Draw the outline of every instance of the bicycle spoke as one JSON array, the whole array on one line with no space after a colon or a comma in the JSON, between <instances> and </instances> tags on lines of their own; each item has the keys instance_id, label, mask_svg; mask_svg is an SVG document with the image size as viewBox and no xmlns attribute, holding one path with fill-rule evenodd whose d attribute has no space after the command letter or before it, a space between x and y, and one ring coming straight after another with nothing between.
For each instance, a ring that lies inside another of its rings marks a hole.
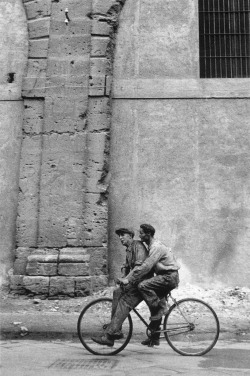
<instances>
[{"instance_id":1,"label":"bicycle spoke","mask_svg":"<svg viewBox=\"0 0 250 376\"><path fill-rule=\"evenodd\" d=\"M112 300L108 298L102 298L94 301L84 308L79 317L77 326L78 332L79 337L84 347L89 351L94 354L99 355L110 355L115 354L119 352L126 346L130 339L132 334L132 321L130 316L123 322L122 330L124 337L114 342L114 346L110 347L105 345L101 345L93 341L92 338L93 337L105 335L106 330L111 320Z\"/></svg>"},{"instance_id":2,"label":"bicycle spoke","mask_svg":"<svg viewBox=\"0 0 250 376\"><path fill-rule=\"evenodd\" d=\"M170 345L174 350L183 355L201 355L207 353L215 344L219 335L219 324L217 316L210 306L203 302L197 299L184 299L179 301L177 305L173 305L170 309L169 312L164 321L164 333L167 340Z\"/></svg>"}]
</instances>

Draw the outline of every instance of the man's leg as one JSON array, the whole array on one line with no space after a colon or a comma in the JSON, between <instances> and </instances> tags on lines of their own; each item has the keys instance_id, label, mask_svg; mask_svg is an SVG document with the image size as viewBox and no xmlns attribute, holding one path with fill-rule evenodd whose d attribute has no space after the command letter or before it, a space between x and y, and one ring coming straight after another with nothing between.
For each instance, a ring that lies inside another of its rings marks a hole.
<instances>
[{"instance_id":1,"label":"man's leg","mask_svg":"<svg viewBox=\"0 0 250 376\"><path fill-rule=\"evenodd\" d=\"M120 298L123 294L123 293L120 287L116 288L115 288L113 292L112 309L111 318L112 318L116 310L118 303L118 302Z\"/></svg>"},{"instance_id":2,"label":"man's leg","mask_svg":"<svg viewBox=\"0 0 250 376\"><path fill-rule=\"evenodd\" d=\"M166 306L165 295L174 288L178 285L178 272L170 272L172 273L162 275L158 275L142 282L138 285L138 289L142 295L144 300L145 300L149 307L151 312L151 320L159 320L165 312Z\"/></svg>"},{"instance_id":3,"label":"man's leg","mask_svg":"<svg viewBox=\"0 0 250 376\"><path fill-rule=\"evenodd\" d=\"M153 331L157 331L157 333L152 333L150 338L146 338L148 339L142 341L141 344L149 347L158 346L160 345L160 327L162 319L161 317L159 320L155 320L151 321L149 325L149 329Z\"/></svg>"},{"instance_id":4,"label":"man's leg","mask_svg":"<svg viewBox=\"0 0 250 376\"><path fill-rule=\"evenodd\" d=\"M138 288L133 287L128 289L120 298L117 305L116 310L107 329L105 334L98 337L92 337L93 340L98 343L110 346L113 346L116 333L120 331L123 323L129 313L131 309L138 305L142 300L141 296L137 289Z\"/></svg>"}]
</instances>

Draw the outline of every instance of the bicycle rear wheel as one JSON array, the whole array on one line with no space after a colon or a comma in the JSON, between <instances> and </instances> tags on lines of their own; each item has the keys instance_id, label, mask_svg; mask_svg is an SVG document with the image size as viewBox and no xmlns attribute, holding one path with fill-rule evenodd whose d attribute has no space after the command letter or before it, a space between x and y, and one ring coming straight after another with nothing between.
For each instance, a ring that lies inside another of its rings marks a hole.
<instances>
[{"instance_id":1,"label":"bicycle rear wheel","mask_svg":"<svg viewBox=\"0 0 250 376\"><path fill-rule=\"evenodd\" d=\"M92 340L93 335L94 336L104 335L107 327L111 320L112 304L112 299L108 298L101 298L93 301L86 306L82 311L79 316L77 326L77 330L79 338L81 342L86 349L93 354L98 355L114 355L118 353L124 349L129 342L132 335L133 326L130 314L125 320L122 326L122 331L124 335L123 339L115 340L113 348L107 346L98 344Z\"/></svg>"},{"instance_id":2,"label":"bicycle rear wheel","mask_svg":"<svg viewBox=\"0 0 250 376\"><path fill-rule=\"evenodd\" d=\"M163 327L166 340L173 350L182 355L194 356L203 355L210 351L215 345L218 339L220 330L218 317L213 309L206 303L197 299L187 298L179 301L171 307L164 320Z\"/></svg>"}]
</instances>

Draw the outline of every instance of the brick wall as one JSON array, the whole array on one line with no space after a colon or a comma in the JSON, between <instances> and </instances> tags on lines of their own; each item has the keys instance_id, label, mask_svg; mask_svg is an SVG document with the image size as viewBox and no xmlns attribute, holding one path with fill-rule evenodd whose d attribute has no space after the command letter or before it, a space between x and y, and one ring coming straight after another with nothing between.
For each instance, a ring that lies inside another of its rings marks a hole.
<instances>
[{"instance_id":1,"label":"brick wall","mask_svg":"<svg viewBox=\"0 0 250 376\"><path fill-rule=\"evenodd\" d=\"M119 15L126 0L34 0L22 0L26 11L29 35L29 53L26 77L23 82L24 114L20 175L20 184L17 229L17 245L14 274L11 278L11 288L13 292L50 295L66 294L72 296L85 295L108 284L107 249L107 205L109 174L109 152L111 101L110 94L112 79L113 53ZM65 8L68 8L69 22L65 23Z\"/></svg>"}]
</instances>

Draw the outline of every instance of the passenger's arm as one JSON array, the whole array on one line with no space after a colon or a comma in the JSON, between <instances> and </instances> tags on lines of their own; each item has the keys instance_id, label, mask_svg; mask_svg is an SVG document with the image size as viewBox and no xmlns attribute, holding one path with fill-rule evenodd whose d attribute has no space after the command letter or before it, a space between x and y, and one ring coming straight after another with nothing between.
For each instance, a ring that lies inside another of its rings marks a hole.
<instances>
[{"instance_id":1,"label":"passenger's arm","mask_svg":"<svg viewBox=\"0 0 250 376\"><path fill-rule=\"evenodd\" d=\"M153 247L150 251L149 255L143 263L139 266L135 268L131 271L127 277L129 281L129 283L136 284L140 282L143 278L146 275L151 271L160 259L161 257L161 252L157 247Z\"/></svg>"}]
</instances>

